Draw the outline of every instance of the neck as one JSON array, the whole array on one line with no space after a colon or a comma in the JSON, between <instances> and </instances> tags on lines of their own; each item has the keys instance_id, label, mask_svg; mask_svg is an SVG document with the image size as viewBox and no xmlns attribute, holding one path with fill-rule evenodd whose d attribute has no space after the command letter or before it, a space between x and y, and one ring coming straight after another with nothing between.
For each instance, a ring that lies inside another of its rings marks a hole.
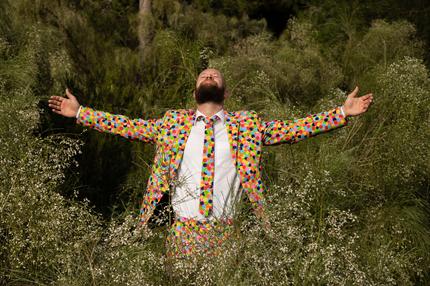
<instances>
[{"instance_id":1,"label":"neck","mask_svg":"<svg viewBox=\"0 0 430 286\"><path fill-rule=\"evenodd\" d=\"M219 104L211 102L206 102L208 103L205 103L197 105L197 109L202 113L208 118L210 118L221 110L223 109L223 104Z\"/></svg>"}]
</instances>

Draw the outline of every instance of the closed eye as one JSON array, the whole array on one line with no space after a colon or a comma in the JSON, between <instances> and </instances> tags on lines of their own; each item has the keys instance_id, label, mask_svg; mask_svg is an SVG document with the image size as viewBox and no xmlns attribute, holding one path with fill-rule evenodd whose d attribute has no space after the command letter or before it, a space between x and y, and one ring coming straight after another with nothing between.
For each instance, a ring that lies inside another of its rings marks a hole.
<instances>
[{"instance_id":1,"label":"closed eye","mask_svg":"<svg viewBox=\"0 0 430 286\"><path fill-rule=\"evenodd\" d=\"M202 77L200 78L204 78L210 75L210 76L215 77L219 77L219 76L215 74L209 75L211 74L205 74L200 76Z\"/></svg>"}]
</instances>

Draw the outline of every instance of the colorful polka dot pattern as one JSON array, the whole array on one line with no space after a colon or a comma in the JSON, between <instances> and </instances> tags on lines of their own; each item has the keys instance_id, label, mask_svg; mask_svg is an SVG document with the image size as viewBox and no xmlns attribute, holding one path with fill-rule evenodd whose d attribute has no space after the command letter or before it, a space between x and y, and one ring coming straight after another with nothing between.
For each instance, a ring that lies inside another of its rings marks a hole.
<instances>
[{"instance_id":1,"label":"colorful polka dot pattern","mask_svg":"<svg viewBox=\"0 0 430 286\"><path fill-rule=\"evenodd\" d=\"M215 161L215 146L214 127L214 123L220 119L216 115L209 119L202 117L198 118L198 120L202 119L205 123L205 135L203 147L202 166L201 180L200 187L199 208L199 212L206 217L208 217L213 207L213 203L212 199L213 193Z\"/></svg>"},{"instance_id":2,"label":"colorful polka dot pattern","mask_svg":"<svg viewBox=\"0 0 430 286\"><path fill-rule=\"evenodd\" d=\"M263 141L264 145L273 145L281 143L294 143L330 130L338 126L344 125L345 119L341 113L340 108L336 108L336 109L329 111L311 115L301 119L291 120L276 120L263 123L264 134L263 132Z\"/></svg>"},{"instance_id":3,"label":"colorful polka dot pattern","mask_svg":"<svg viewBox=\"0 0 430 286\"><path fill-rule=\"evenodd\" d=\"M177 218L170 228L169 234L167 237L167 257L179 258L196 254L203 255L217 255L222 245L233 234L233 221L231 220L203 221L186 218Z\"/></svg>"},{"instance_id":4,"label":"colorful polka dot pattern","mask_svg":"<svg viewBox=\"0 0 430 286\"><path fill-rule=\"evenodd\" d=\"M261 176L261 157L263 145L273 145L283 143L294 143L302 140L346 125L347 121L340 111L340 106L334 109L294 120L275 120L266 122L261 120L255 112L251 111L225 112L225 122L230 144L232 157L241 181L241 186L251 202L257 215L264 219L264 191ZM130 139L135 139L155 143L157 147L151 174L148 181L147 190L142 201L140 220L143 225L148 221L161 198L170 188L174 184L189 134L195 119L195 110L171 110L165 113L163 118L156 120L145 120L141 119L131 120L124 116L111 114L94 110L90 108L83 107L76 122L100 131L118 134Z\"/></svg>"},{"instance_id":5,"label":"colorful polka dot pattern","mask_svg":"<svg viewBox=\"0 0 430 286\"><path fill-rule=\"evenodd\" d=\"M131 120L125 116L119 115L113 115L107 112L97 111L87 107L82 107L77 121L81 124L95 129L99 131L120 135L128 139L135 139L150 143L155 143L157 133L161 123L161 120L149 120L137 119Z\"/></svg>"}]
</instances>

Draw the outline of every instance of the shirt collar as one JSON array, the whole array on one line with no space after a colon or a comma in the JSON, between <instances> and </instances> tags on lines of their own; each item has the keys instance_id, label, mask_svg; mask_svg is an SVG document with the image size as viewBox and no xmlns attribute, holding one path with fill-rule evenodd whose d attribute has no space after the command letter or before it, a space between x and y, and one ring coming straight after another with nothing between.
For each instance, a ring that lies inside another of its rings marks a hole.
<instances>
[{"instance_id":1,"label":"shirt collar","mask_svg":"<svg viewBox=\"0 0 430 286\"><path fill-rule=\"evenodd\" d=\"M220 122L224 124L225 120L225 116L224 109L222 109L214 115L213 116L217 115L220 119ZM205 117L205 115L197 109L195 115L194 125L197 121L197 119L201 117Z\"/></svg>"}]
</instances>

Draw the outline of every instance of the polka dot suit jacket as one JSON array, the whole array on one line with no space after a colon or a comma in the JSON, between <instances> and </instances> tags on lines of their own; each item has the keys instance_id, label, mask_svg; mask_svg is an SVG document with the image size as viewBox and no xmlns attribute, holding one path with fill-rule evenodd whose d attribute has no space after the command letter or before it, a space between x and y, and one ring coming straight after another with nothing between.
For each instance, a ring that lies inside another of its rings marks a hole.
<instances>
[{"instance_id":1,"label":"polka dot suit jacket","mask_svg":"<svg viewBox=\"0 0 430 286\"><path fill-rule=\"evenodd\" d=\"M261 176L261 163L262 145L273 145L283 143L294 143L309 137L346 125L347 121L341 112L340 106L328 111L310 115L301 119L264 121L260 119L256 112L250 111L225 112L225 122L230 144L232 158L239 175L242 189L251 202L257 215L264 218L264 191ZM106 132L119 135L132 140L140 140L144 142L156 144L156 154L147 186L147 190L142 201L140 213L140 221L143 225L148 221L161 198L174 184L185 148L185 144L194 121L195 110L168 110L161 119L131 119L122 115L116 115L86 107L82 107L77 119L78 123L95 129L102 132Z\"/></svg>"}]
</instances>

